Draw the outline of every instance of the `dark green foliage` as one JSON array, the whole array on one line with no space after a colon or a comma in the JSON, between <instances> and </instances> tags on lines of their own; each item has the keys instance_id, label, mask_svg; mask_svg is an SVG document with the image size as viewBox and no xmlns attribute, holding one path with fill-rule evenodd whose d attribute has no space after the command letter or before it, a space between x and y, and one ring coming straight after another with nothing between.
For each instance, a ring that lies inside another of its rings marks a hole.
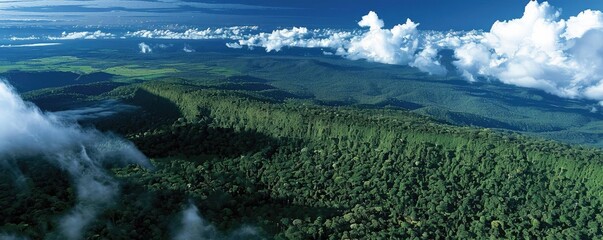
<instances>
[{"instance_id":1,"label":"dark green foliage","mask_svg":"<svg viewBox=\"0 0 603 240\"><path fill-rule=\"evenodd\" d=\"M318 236L307 234L321 230L324 236L358 238L386 236L400 238L472 237L477 238L491 237L528 238L571 236L593 237L601 235L600 192L601 170L602 153L598 150L574 148L552 142L526 138L515 134L503 134L484 129L450 127L400 111L341 108L329 108L298 104L275 105L256 101L251 97L239 96L218 91L198 90L182 95L186 87L174 85L147 84L142 88L171 100L178 105L187 119L198 119L197 108L210 109L213 125L243 131L253 130L281 140L274 153L265 156L244 172L258 173L245 176L266 186L274 198L292 199L293 204L339 210L336 216L320 216L323 221L330 220L329 227L314 224L319 218L287 222L276 236L310 238ZM240 169L245 164L235 163L224 165ZM592 230L582 227L590 223Z\"/></svg>"},{"instance_id":2,"label":"dark green foliage","mask_svg":"<svg viewBox=\"0 0 603 240\"><path fill-rule=\"evenodd\" d=\"M40 159L29 159L16 164L11 164L11 167L5 166L0 171L0 226L2 226L0 232L11 233L28 236L34 239L41 239L48 234L57 230L58 226L57 218L66 213L75 204L75 197L67 174L63 172L56 167L46 163Z\"/></svg>"},{"instance_id":3,"label":"dark green foliage","mask_svg":"<svg viewBox=\"0 0 603 240\"><path fill-rule=\"evenodd\" d=\"M154 158L155 171L132 166L113 170L121 182L122 197L91 226L86 236L92 239L164 239L172 237L179 212L189 199L195 202L203 216L225 233L247 224L258 227L262 236L279 239L400 239L571 238L599 238L603 235L602 172L603 154L600 150L566 145L493 130L451 126L402 110L318 106L302 100L281 101L264 96L257 91L228 90L174 83L151 82L139 85L117 88L108 95L124 97L127 102L141 106L139 112L96 123L127 136L146 154ZM31 236L39 236L44 231L35 227ZM6 220L2 225L21 224L16 220ZM22 213L28 218L35 213Z\"/></svg>"}]
</instances>

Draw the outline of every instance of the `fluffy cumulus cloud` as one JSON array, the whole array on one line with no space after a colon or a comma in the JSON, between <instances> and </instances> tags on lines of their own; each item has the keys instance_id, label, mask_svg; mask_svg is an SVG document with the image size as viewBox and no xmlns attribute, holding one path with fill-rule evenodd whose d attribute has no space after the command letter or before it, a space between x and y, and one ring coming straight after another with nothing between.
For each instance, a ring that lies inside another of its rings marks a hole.
<instances>
[{"instance_id":1,"label":"fluffy cumulus cloud","mask_svg":"<svg viewBox=\"0 0 603 240\"><path fill-rule=\"evenodd\" d=\"M184 39L195 40L218 39L227 39L234 40L241 39L247 36L252 32L257 30L258 26L232 26L234 27L214 28L208 28L203 30L195 29L190 29L183 31L163 30L159 29L151 30L141 30L133 32L127 32L123 37L138 38L167 39Z\"/></svg>"},{"instance_id":2,"label":"fluffy cumulus cloud","mask_svg":"<svg viewBox=\"0 0 603 240\"><path fill-rule=\"evenodd\" d=\"M417 29L417 24L408 19L405 24L397 25L390 29L382 29L383 23L373 11L366 15L358 24L363 27L370 27L369 31L361 36L353 38L347 46L346 52L342 54L351 59L367 59L371 61L393 64L408 64L412 59L418 46Z\"/></svg>"},{"instance_id":3,"label":"fluffy cumulus cloud","mask_svg":"<svg viewBox=\"0 0 603 240\"><path fill-rule=\"evenodd\" d=\"M343 51L343 46L357 33L353 32L340 31L331 29L318 29L310 30L304 27L294 27L290 29L283 29L275 30L270 33L260 33L241 40L235 43L230 43L226 46L233 48L241 48L242 46L246 46L250 48L259 47L265 48L267 52L274 51L279 51L284 47L324 48L329 48Z\"/></svg>"},{"instance_id":4,"label":"fluffy cumulus cloud","mask_svg":"<svg viewBox=\"0 0 603 240\"><path fill-rule=\"evenodd\" d=\"M140 53L141 53L145 54L150 53L152 52L152 48L147 44L143 42L141 42L140 44L139 42L138 48L139 46Z\"/></svg>"},{"instance_id":5,"label":"fluffy cumulus cloud","mask_svg":"<svg viewBox=\"0 0 603 240\"><path fill-rule=\"evenodd\" d=\"M418 24L409 19L403 24L399 24L390 29L384 28L384 22L376 13L371 11L360 20L357 24L364 29L353 31L346 31L331 29L318 29L310 30L304 27L298 27L275 30L270 33L260 33L227 45L232 48L239 48L246 46L250 48L262 47L269 51L279 51L285 47L324 48L331 49L331 51L325 51L325 55L336 54L352 60L364 59L369 61L392 64L410 65L434 74L442 74L446 72L437 60L438 56L438 49L429 46L422 42L427 39L417 30Z\"/></svg>"},{"instance_id":6,"label":"fluffy cumulus cloud","mask_svg":"<svg viewBox=\"0 0 603 240\"><path fill-rule=\"evenodd\" d=\"M384 28L384 21L374 12L368 12L357 24L364 29L356 31L345 31L325 29L311 30L303 27L275 30L270 33L259 33L226 45L232 48L261 47L269 51L279 51L285 47L319 48L328 49L323 53L337 55L354 60L360 59L389 64L409 65L431 74L446 74L447 70L440 61L442 49L454 50L454 56L457 60L453 63L460 75L470 81L477 81L481 79L497 79L506 84L539 89L562 97L573 98L584 98L603 101L603 14L599 11L587 10L567 19L560 19L559 11L546 2L529 1L521 18L495 22L489 31L448 32L422 31L418 30L419 24L409 19L404 23L390 28Z\"/></svg>"},{"instance_id":7,"label":"fluffy cumulus cloud","mask_svg":"<svg viewBox=\"0 0 603 240\"><path fill-rule=\"evenodd\" d=\"M40 161L45 161L65 171L72 179L77 199L77 205L59 219L59 233L63 239L81 239L87 225L106 207L112 203L117 193L118 183L107 174L103 166L111 164L128 164L132 163L150 167L149 163L145 156L136 149L132 143L117 137L99 132L92 129L84 129L71 121L66 121L57 115L42 112L34 106L22 100L10 86L4 82L0 81L0 135L0 167L7 168L19 175L19 168L17 163L23 159L36 159Z\"/></svg>"},{"instance_id":8,"label":"fluffy cumulus cloud","mask_svg":"<svg viewBox=\"0 0 603 240\"><path fill-rule=\"evenodd\" d=\"M568 19L567 23L567 27L565 32L562 36L568 39L578 38L584 35L588 31L596 29L599 30L603 27L603 15L600 11L586 10L576 15L578 16L573 16Z\"/></svg>"},{"instance_id":9,"label":"fluffy cumulus cloud","mask_svg":"<svg viewBox=\"0 0 603 240\"><path fill-rule=\"evenodd\" d=\"M59 36L50 36L46 37L47 39L52 40L66 40L87 39L111 39L115 38L115 34L102 32L101 30L99 30L92 32L88 31L76 32L64 32Z\"/></svg>"},{"instance_id":10,"label":"fluffy cumulus cloud","mask_svg":"<svg viewBox=\"0 0 603 240\"><path fill-rule=\"evenodd\" d=\"M533 1L526 6L523 16L517 19L495 22L489 32L485 32L479 41L467 42L455 49L455 55L459 60L454 63L468 80L474 80L481 77L498 79L505 83L525 87L536 88L559 96L571 98L585 98L602 101L603 97L603 19L601 12L589 10L583 12L566 20L559 19L560 12L546 2L540 3Z\"/></svg>"}]
</instances>

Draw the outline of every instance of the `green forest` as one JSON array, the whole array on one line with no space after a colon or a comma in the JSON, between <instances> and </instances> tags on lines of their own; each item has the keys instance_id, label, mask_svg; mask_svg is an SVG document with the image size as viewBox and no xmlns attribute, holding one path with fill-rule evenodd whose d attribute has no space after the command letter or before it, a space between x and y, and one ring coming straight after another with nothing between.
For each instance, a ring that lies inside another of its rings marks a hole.
<instances>
[{"instance_id":1,"label":"green forest","mask_svg":"<svg viewBox=\"0 0 603 240\"><path fill-rule=\"evenodd\" d=\"M133 142L154 163L154 170L133 166L111 168L112 175L119 181L121 194L118 201L107 209L87 228L85 239L170 239L178 214L189 200L197 205L202 216L220 231L223 238L236 238L237 229L248 226L256 232L244 238L273 239L482 239L488 238L563 239L593 239L603 237L603 152L599 149L569 145L494 129L454 126L396 107L329 106L257 83L198 84L177 80L167 80L125 85L113 84L104 88L81 86L37 92L27 96L32 102L54 100L55 105L73 99L115 98L140 107L137 111L85 123L122 135ZM48 239L56 229L56 215L69 209L75 201L74 191L64 172L52 166L24 161L18 167L29 178L14 182L12 172L1 171L0 192L0 232L21 233L34 239Z\"/></svg>"}]
</instances>

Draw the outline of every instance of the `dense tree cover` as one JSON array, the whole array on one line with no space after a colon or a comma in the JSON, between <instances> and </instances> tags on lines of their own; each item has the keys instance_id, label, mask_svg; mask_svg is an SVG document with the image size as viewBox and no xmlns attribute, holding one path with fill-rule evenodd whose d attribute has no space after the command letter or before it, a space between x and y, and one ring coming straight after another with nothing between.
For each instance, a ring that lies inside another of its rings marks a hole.
<instances>
[{"instance_id":1,"label":"dense tree cover","mask_svg":"<svg viewBox=\"0 0 603 240\"><path fill-rule=\"evenodd\" d=\"M58 214L66 213L75 203L75 198L73 190L70 186L68 175L55 166L33 159L18 162L10 161L5 159L12 166L9 171L6 165L0 171L0 217L0 232L17 233L31 237L33 239L41 239L50 235L58 226L58 222L55 221Z\"/></svg>"},{"instance_id":2,"label":"dense tree cover","mask_svg":"<svg viewBox=\"0 0 603 240\"><path fill-rule=\"evenodd\" d=\"M244 225L255 226L261 236L278 239L457 238L597 238L603 236L602 173L603 154L600 150L570 146L487 129L448 126L401 110L317 106L306 101L278 101L258 91L227 90L174 83L153 82L134 86L120 87L110 93L142 107L139 112L96 124L128 136L149 157L154 158L155 171L133 166L113 170L122 183L122 197L90 227L87 238L164 239L170 237L179 212L189 199L198 204L201 214L225 233ZM4 224L34 224L32 237L44 231L40 223L31 223L18 219L9 219ZM36 215L35 207L22 215L29 217ZM1 207L14 206L12 202L3 201ZM68 193L66 199L74 198Z\"/></svg>"}]
</instances>

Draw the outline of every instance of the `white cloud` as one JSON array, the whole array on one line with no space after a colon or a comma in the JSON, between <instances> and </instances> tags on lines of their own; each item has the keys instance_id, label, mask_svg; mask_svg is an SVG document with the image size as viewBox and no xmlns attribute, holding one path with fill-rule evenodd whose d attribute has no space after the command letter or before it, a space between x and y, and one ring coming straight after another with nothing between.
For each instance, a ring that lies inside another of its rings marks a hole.
<instances>
[{"instance_id":1,"label":"white cloud","mask_svg":"<svg viewBox=\"0 0 603 240\"><path fill-rule=\"evenodd\" d=\"M359 26L369 26L370 30L366 33L360 36L352 38L347 46L343 55L348 58L353 60L360 59L365 59L376 62L391 64L402 64L406 65L412 61L419 44L417 30L417 24L408 19L405 24L397 25L390 29L382 29L380 26L384 25L381 20L374 20L378 17L374 12L370 12L367 16L363 17L363 20L359 22Z\"/></svg>"},{"instance_id":2,"label":"white cloud","mask_svg":"<svg viewBox=\"0 0 603 240\"><path fill-rule=\"evenodd\" d=\"M311 30L304 27L295 27L288 29L282 29L274 30L270 33L266 33L264 32L249 36L234 43L228 43L227 46L233 48L240 48L245 45L249 48L260 47L265 48L266 52L275 51L279 51L285 47L321 48L341 49L342 51L344 45L349 44L351 38L362 33L361 31L350 32L331 29L315 29Z\"/></svg>"},{"instance_id":3,"label":"white cloud","mask_svg":"<svg viewBox=\"0 0 603 240\"><path fill-rule=\"evenodd\" d=\"M43 47L52 46L61 45L61 43L33 43L31 44L20 44L12 45L14 44L4 45L0 45L0 48L15 48L34 47Z\"/></svg>"},{"instance_id":4,"label":"white cloud","mask_svg":"<svg viewBox=\"0 0 603 240\"><path fill-rule=\"evenodd\" d=\"M31 40L35 40L39 39L39 38L33 35L31 36L25 37L21 37L11 36L10 39L12 41L20 41Z\"/></svg>"},{"instance_id":5,"label":"white cloud","mask_svg":"<svg viewBox=\"0 0 603 240\"><path fill-rule=\"evenodd\" d=\"M174 44L159 44L155 46L161 49L166 49L174 46L172 45Z\"/></svg>"},{"instance_id":6,"label":"white cloud","mask_svg":"<svg viewBox=\"0 0 603 240\"><path fill-rule=\"evenodd\" d=\"M150 53L152 52L152 48L148 45L146 43L142 42L141 44L140 42L138 46L140 50L140 54L141 53L145 54Z\"/></svg>"},{"instance_id":7,"label":"white cloud","mask_svg":"<svg viewBox=\"0 0 603 240\"><path fill-rule=\"evenodd\" d=\"M226 46L229 48L238 49L240 49L244 46L242 46L238 43L226 43Z\"/></svg>"},{"instance_id":8,"label":"white cloud","mask_svg":"<svg viewBox=\"0 0 603 240\"><path fill-rule=\"evenodd\" d=\"M459 59L454 63L462 72L462 76L470 81L474 81L478 80L473 75L489 75L489 66L485 66L479 63L489 62L491 58L492 53L490 53L488 48L478 43L471 42L465 44L461 46L455 50L455 57Z\"/></svg>"},{"instance_id":9,"label":"white cloud","mask_svg":"<svg viewBox=\"0 0 603 240\"><path fill-rule=\"evenodd\" d=\"M187 44L185 44L183 48L183 51L187 53L192 53L197 51L189 45Z\"/></svg>"},{"instance_id":10,"label":"white cloud","mask_svg":"<svg viewBox=\"0 0 603 240\"><path fill-rule=\"evenodd\" d=\"M304 27L297 27L275 30L270 33L260 33L227 45L232 48L238 48L245 46L250 48L257 47L262 47L269 51L279 51L285 47L322 48L332 49L335 54L354 60L364 59L370 61L391 64L411 65L434 74L446 73L437 60L438 48L429 46L421 49L420 44L423 38L417 29L418 24L409 19L403 24L399 24L390 29L383 29L384 23L375 12L371 11L358 22L358 26L370 28L367 30L345 31L330 29L318 29L310 30Z\"/></svg>"},{"instance_id":11,"label":"white cloud","mask_svg":"<svg viewBox=\"0 0 603 240\"><path fill-rule=\"evenodd\" d=\"M470 81L477 81L482 78L499 80L503 83L544 90L549 93L568 98L586 98L603 102L603 14L599 11L587 10L566 19L560 19L560 12L546 2L529 1L521 18L495 22L489 31L450 32L422 31L418 30L419 24L409 19L404 23L390 28L384 28L385 24L376 13L371 11L358 22L360 29L349 31L333 29L309 29L305 27L296 27L257 33L258 26L239 26L218 28L190 29L182 31L168 30L142 30L120 34L119 38L186 39L194 40L215 39L236 40L225 45L230 48L263 48L268 52L290 47L311 48L320 48L324 52L355 60L361 59L374 62L412 66L431 74L446 74L447 70L440 61L440 50L451 49L458 60L454 62L460 74ZM54 40L116 38L115 34L97 31L65 33L58 37L45 37ZM142 53L152 52L152 48L142 42L139 46ZM13 40L44 39L34 36L23 38L13 37ZM5 45L1 47L15 47L20 45ZM183 48L188 53L192 48Z\"/></svg>"},{"instance_id":12,"label":"white cloud","mask_svg":"<svg viewBox=\"0 0 603 240\"><path fill-rule=\"evenodd\" d=\"M110 163L119 164L132 163L150 167L150 164L144 155L137 150L132 143L112 135L104 134L93 129L83 129L78 125L72 122L63 120L59 116L49 113L43 113L37 108L31 104L23 101L9 85L4 82L0 81L0 135L0 167L17 166L16 162L26 159L35 159L39 161L46 161L65 171L72 179L77 199L76 206L59 220L60 233L67 239L81 239L84 229L96 216L103 209L113 202L113 197L117 195L117 182L113 180L103 167ZM18 173L20 169L10 169Z\"/></svg>"},{"instance_id":13,"label":"white cloud","mask_svg":"<svg viewBox=\"0 0 603 240\"><path fill-rule=\"evenodd\" d=\"M152 30L141 30L133 32L128 32L123 36L133 38L140 38L163 39L186 39L195 40L218 39L224 39L237 40L246 37L249 33L258 29L258 26L232 26L234 27L212 28L208 28L203 30L195 29L189 29L183 32L178 32L170 30L162 30L158 29Z\"/></svg>"},{"instance_id":14,"label":"white cloud","mask_svg":"<svg viewBox=\"0 0 603 240\"><path fill-rule=\"evenodd\" d=\"M63 32L57 36L50 35L46 36L42 35L37 36L35 35L24 37L10 36L6 40L17 41L45 39L52 40L77 40L82 39L86 40L101 39L116 39L137 38L160 39L177 39L200 40L218 39L237 40L247 38L253 33L258 31L258 26L231 26L233 27L209 28L202 30L194 28L183 31L178 31L163 29L148 30L144 29L132 32L118 33L104 32L100 30L93 31Z\"/></svg>"},{"instance_id":15,"label":"white cloud","mask_svg":"<svg viewBox=\"0 0 603 240\"><path fill-rule=\"evenodd\" d=\"M539 89L562 97L575 98L585 98L603 101L603 33L602 29L603 19L600 12L588 10L566 20L559 19L560 13L546 2L540 3L533 1L528 3L521 18L505 21L498 21L494 23L490 31L483 33L483 38L479 40L465 43L455 49L455 56L460 60L454 63L468 80L474 80L478 77L484 77L498 79L505 83L519 86Z\"/></svg>"},{"instance_id":16,"label":"white cloud","mask_svg":"<svg viewBox=\"0 0 603 240\"><path fill-rule=\"evenodd\" d=\"M194 204L190 203L186 209L182 211L180 225L173 239L176 240L189 240L204 239L208 240L227 239L255 239L259 237L257 229L250 226L243 226L225 235L217 231L217 228L206 220L201 216L197 207Z\"/></svg>"},{"instance_id":17,"label":"white cloud","mask_svg":"<svg viewBox=\"0 0 603 240\"><path fill-rule=\"evenodd\" d=\"M408 19L406 23L397 25L390 29L384 28L384 23L375 12L370 12L357 23L369 30L343 31L328 29L319 29L311 30L303 27L275 30L270 33L259 33L226 45L233 48L248 47L262 47L269 51L280 51L283 47L325 48L336 54L352 60L363 59L379 63L408 65L432 74L445 74L447 70L440 61L440 50L451 49L458 60L454 62L460 74L470 81L477 81L482 78L497 79L504 83L524 87L539 89L562 97L573 98L585 98L603 101L603 14L599 11L587 10L566 20L560 18L560 13L546 2L529 1L521 18L495 22L489 31L450 32L418 31L418 24Z\"/></svg>"},{"instance_id":18,"label":"white cloud","mask_svg":"<svg viewBox=\"0 0 603 240\"><path fill-rule=\"evenodd\" d=\"M439 49L435 48L431 46L425 46L423 50L414 55L414 60L408 64L409 66L416 67L422 71L437 75L444 75L448 72L442 65L439 60L438 51Z\"/></svg>"},{"instance_id":19,"label":"white cloud","mask_svg":"<svg viewBox=\"0 0 603 240\"><path fill-rule=\"evenodd\" d=\"M308 33L308 28L299 28L295 27L291 29L274 30L271 34L265 33L260 33L259 35L250 37L246 40L239 41L239 45L256 46L261 46L265 48L267 52L272 51L280 51L281 48L285 46L295 46L299 41L303 41Z\"/></svg>"},{"instance_id":20,"label":"white cloud","mask_svg":"<svg viewBox=\"0 0 603 240\"><path fill-rule=\"evenodd\" d=\"M384 25L384 24L383 20L379 19L378 15L374 12L370 11L367 15L363 16L361 21L357 23L359 26L364 27L369 27L371 31L372 30L377 30L381 29Z\"/></svg>"},{"instance_id":21,"label":"white cloud","mask_svg":"<svg viewBox=\"0 0 603 240\"><path fill-rule=\"evenodd\" d=\"M94 39L111 39L115 38L115 35L111 33L107 33L100 31L102 30L96 30L98 31L91 32L87 31L77 32L69 32L71 33L63 32L60 36L54 37L56 36L48 36L47 38L50 40L68 40L85 39L89 40Z\"/></svg>"},{"instance_id":22,"label":"white cloud","mask_svg":"<svg viewBox=\"0 0 603 240\"><path fill-rule=\"evenodd\" d=\"M90 120L95 119L108 117L119 113L126 112L130 112L138 109L136 106L124 104L119 102L115 100L106 100L92 106L85 107L55 112L53 114L60 117L62 119L74 121Z\"/></svg>"},{"instance_id":23,"label":"white cloud","mask_svg":"<svg viewBox=\"0 0 603 240\"><path fill-rule=\"evenodd\" d=\"M590 30L603 28L603 15L600 11L586 10L577 15L570 17L567 21L567 27L566 31L562 36L568 39L579 38L583 36L583 34Z\"/></svg>"},{"instance_id":24,"label":"white cloud","mask_svg":"<svg viewBox=\"0 0 603 240\"><path fill-rule=\"evenodd\" d=\"M189 207L182 212L181 225L180 229L178 233L174 238L176 240L209 239L217 239L217 231L215 227L200 216L198 209L194 204L190 204Z\"/></svg>"}]
</instances>

